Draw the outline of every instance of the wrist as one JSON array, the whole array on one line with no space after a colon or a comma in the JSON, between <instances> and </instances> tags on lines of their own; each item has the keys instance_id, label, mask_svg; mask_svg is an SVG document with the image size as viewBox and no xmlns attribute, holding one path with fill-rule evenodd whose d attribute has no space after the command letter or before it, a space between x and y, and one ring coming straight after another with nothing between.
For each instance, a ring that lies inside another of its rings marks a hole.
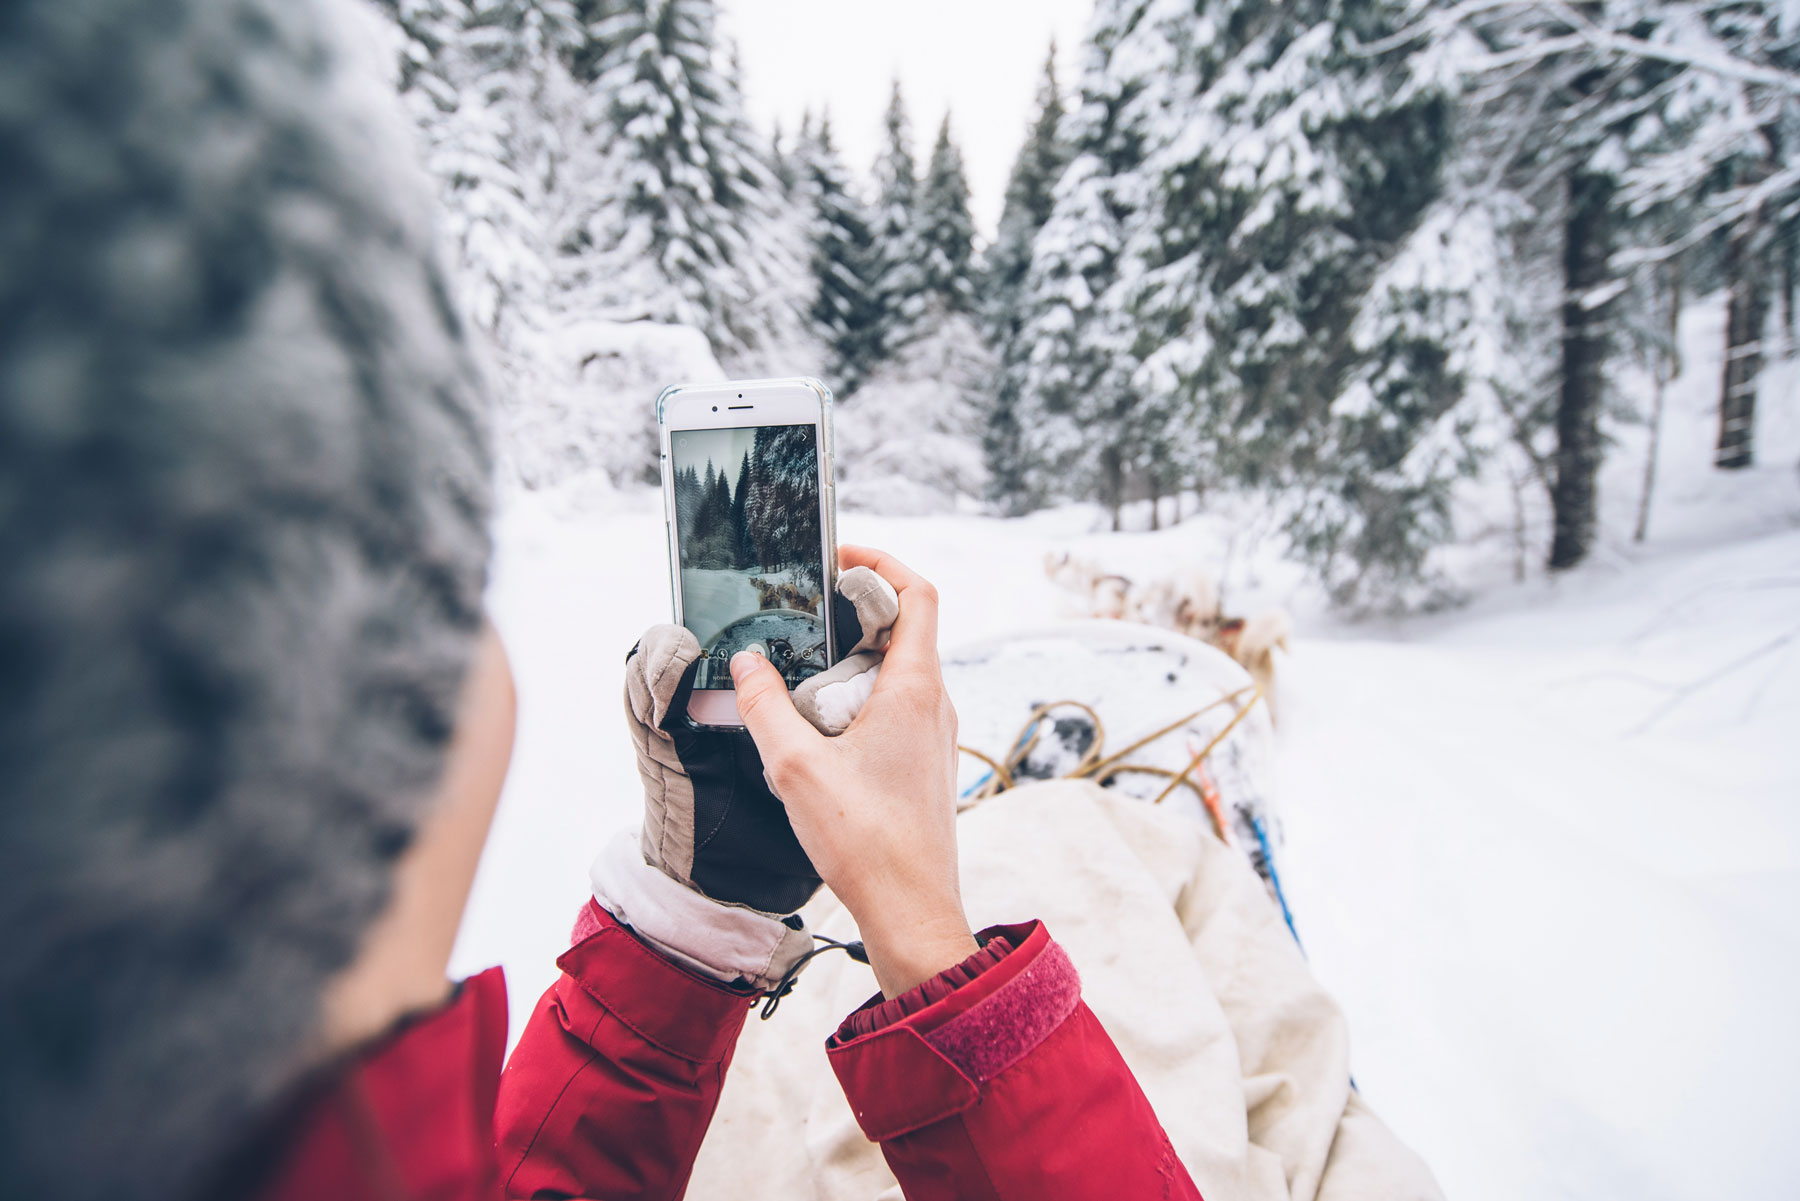
<instances>
[{"instance_id":1,"label":"wrist","mask_svg":"<svg viewBox=\"0 0 1800 1201\"><path fill-rule=\"evenodd\" d=\"M959 905L956 909L929 914L897 914L892 920L859 924L859 931L883 997L897 997L965 960L980 948Z\"/></svg>"}]
</instances>

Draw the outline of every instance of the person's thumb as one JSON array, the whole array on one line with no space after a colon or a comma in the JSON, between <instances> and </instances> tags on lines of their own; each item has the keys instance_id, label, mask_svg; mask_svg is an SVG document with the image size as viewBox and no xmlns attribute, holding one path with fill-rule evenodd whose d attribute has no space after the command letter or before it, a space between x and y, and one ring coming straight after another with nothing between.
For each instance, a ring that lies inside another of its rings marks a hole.
<instances>
[{"instance_id":1,"label":"person's thumb","mask_svg":"<svg viewBox=\"0 0 1800 1201\"><path fill-rule=\"evenodd\" d=\"M735 689L738 711L767 768L775 768L794 755L804 753L810 742L823 738L796 710L782 675L762 655L749 651L740 651L731 658L730 667Z\"/></svg>"}]
</instances>

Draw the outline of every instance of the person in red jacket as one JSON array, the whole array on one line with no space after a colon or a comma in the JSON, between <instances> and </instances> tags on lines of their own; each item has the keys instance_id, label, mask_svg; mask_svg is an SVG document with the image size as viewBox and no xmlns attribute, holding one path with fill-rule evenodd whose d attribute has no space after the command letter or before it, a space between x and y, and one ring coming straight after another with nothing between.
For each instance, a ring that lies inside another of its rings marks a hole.
<instances>
[{"instance_id":1,"label":"person in red jacket","mask_svg":"<svg viewBox=\"0 0 1800 1201\"><path fill-rule=\"evenodd\" d=\"M912 1198L1196 1196L1132 1075L1083 1003L1070 960L1038 924L972 933L958 897L952 789L955 721L937 665L935 593L893 558L846 546L842 559L891 587L891 642L866 706L836 737L814 728L766 662L733 662L749 734L705 739L678 722L692 643L667 627L647 634L626 667L631 726L647 788L641 837L603 853L561 970L504 1067L505 993L497 971L452 985L445 966L510 758L515 697L503 647L482 616L492 467L483 381L433 248L431 214L404 129L357 68L350 8L288 0L23 0L0 15L0 167L0 668L0 740L10 793L0 809L0 1162L0 1198L674 1198L682 1195L748 1010L792 975L811 941L790 915L823 881L856 917L880 990L824 1047L854 1114Z\"/></svg>"}]
</instances>

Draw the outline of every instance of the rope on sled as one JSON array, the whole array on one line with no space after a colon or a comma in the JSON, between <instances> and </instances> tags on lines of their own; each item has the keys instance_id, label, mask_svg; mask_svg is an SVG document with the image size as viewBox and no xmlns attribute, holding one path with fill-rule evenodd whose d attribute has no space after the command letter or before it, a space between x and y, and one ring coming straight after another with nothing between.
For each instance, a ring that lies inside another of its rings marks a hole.
<instances>
[{"instance_id":1,"label":"rope on sled","mask_svg":"<svg viewBox=\"0 0 1800 1201\"><path fill-rule=\"evenodd\" d=\"M1212 823L1215 835L1223 842L1233 842L1215 792L1203 769L1204 763L1264 697L1263 687L1254 683L1238 689L1138 739L1109 756L1102 757L1105 736L1104 725L1095 708L1070 698L1038 705L1031 712L1006 756L1000 761L970 746L959 744L957 749L987 765L991 770L962 793L962 798L984 799L1018 786L1014 771L1037 745L1041 723L1051 711L1069 706L1084 711L1093 722L1095 738L1076 765L1060 778L1090 778L1104 786L1113 776L1129 772L1164 777L1170 781L1151 803L1160 804L1179 787L1186 787L1199 798ZM1237 709L1228 723L1201 748L1180 772L1156 765L1122 762L1127 756L1186 726L1189 722L1222 705L1235 703L1248 692L1250 698ZM1262 819L1251 815L1252 830L1269 873L1268 881L1287 928L1305 953L1276 868L1272 845Z\"/></svg>"},{"instance_id":2,"label":"rope on sled","mask_svg":"<svg viewBox=\"0 0 1800 1201\"><path fill-rule=\"evenodd\" d=\"M1104 724L1094 707L1069 698L1035 706L1005 757L1000 761L970 746L958 744L958 750L987 765L990 771L961 794L962 799L984 799L1018 786L1014 771L1037 745L1041 723L1051 711L1067 707L1079 708L1091 718L1096 736L1077 764L1060 778L1090 778L1103 786L1114 776L1128 772L1164 777L1170 781L1151 803L1160 804L1181 786L1195 793L1210 818L1215 835L1228 845L1232 840L1214 788L1202 765L1264 697L1264 688L1257 683L1239 688L1138 739L1109 756L1101 757L1105 738ZM1249 697L1218 732L1178 772L1157 765L1122 762L1127 756L1186 726L1189 722L1222 705L1235 703L1248 692ZM1273 849L1263 820L1251 814L1249 823L1268 871L1268 882L1288 930L1305 955L1275 863Z\"/></svg>"},{"instance_id":3,"label":"rope on sled","mask_svg":"<svg viewBox=\"0 0 1800 1201\"><path fill-rule=\"evenodd\" d=\"M1106 727L1093 707L1081 701L1066 699L1040 704L1031 711L1005 758L998 760L977 749L959 743L958 750L989 766L989 772L963 792L962 798L984 799L1017 786L1014 769L1024 762L1036 746L1042 721L1054 710L1070 707L1082 710L1091 719L1096 735L1078 763L1061 778L1091 778L1103 786L1115 775L1130 773L1157 775L1170 781L1152 802L1159 804L1181 786L1194 792L1211 817L1218 837L1227 838L1221 815L1192 775L1264 696L1261 685L1246 685L1205 705L1103 757ZM1221 731L1178 772L1157 765L1123 762L1127 757L1221 705L1233 704L1247 693L1251 695Z\"/></svg>"}]
</instances>

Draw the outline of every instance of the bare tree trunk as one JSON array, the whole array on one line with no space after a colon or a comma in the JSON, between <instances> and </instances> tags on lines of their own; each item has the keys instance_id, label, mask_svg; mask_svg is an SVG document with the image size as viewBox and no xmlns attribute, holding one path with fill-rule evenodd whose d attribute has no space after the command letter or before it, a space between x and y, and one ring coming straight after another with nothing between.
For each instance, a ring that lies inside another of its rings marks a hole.
<instances>
[{"instance_id":1,"label":"bare tree trunk","mask_svg":"<svg viewBox=\"0 0 1800 1201\"><path fill-rule=\"evenodd\" d=\"M1122 457L1116 447L1108 447L1101 452L1101 481L1102 501L1110 510L1113 533L1122 529L1122 509L1124 486L1124 475Z\"/></svg>"},{"instance_id":2,"label":"bare tree trunk","mask_svg":"<svg viewBox=\"0 0 1800 1201\"><path fill-rule=\"evenodd\" d=\"M1513 529L1514 551L1514 579L1516 583L1524 583L1527 577L1526 553L1528 534L1524 502L1524 488L1530 480L1530 475L1515 476L1509 470L1508 477L1513 503L1514 522Z\"/></svg>"},{"instance_id":3,"label":"bare tree trunk","mask_svg":"<svg viewBox=\"0 0 1800 1201\"><path fill-rule=\"evenodd\" d=\"M1656 301L1665 320L1662 344L1655 351L1652 362L1653 402L1643 484L1633 541L1640 543L1645 542L1652 505L1667 384L1681 373L1679 341L1679 321L1682 304L1682 266L1677 257L1655 272L1653 287Z\"/></svg>"},{"instance_id":4,"label":"bare tree trunk","mask_svg":"<svg viewBox=\"0 0 1800 1201\"><path fill-rule=\"evenodd\" d=\"M1761 224L1752 218L1733 231L1727 244L1724 268L1728 297L1725 363L1720 402L1720 420L1714 465L1727 470L1752 466L1756 391L1762 362L1762 337L1769 306L1764 266L1759 251Z\"/></svg>"},{"instance_id":5,"label":"bare tree trunk","mask_svg":"<svg viewBox=\"0 0 1800 1201\"><path fill-rule=\"evenodd\" d=\"M1609 340L1608 322L1613 302L1602 291L1609 282L1607 267L1613 232L1612 202L1616 186L1612 178L1576 169L1568 177L1568 210L1565 226L1561 380L1556 420L1557 441L1552 499L1554 534L1548 565L1553 569L1569 568L1581 562L1592 548L1596 520L1596 477L1603 451L1599 427Z\"/></svg>"},{"instance_id":6,"label":"bare tree trunk","mask_svg":"<svg viewBox=\"0 0 1800 1201\"><path fill-rule=\"evenodd\" d=\"M1781 287L1782 319L1785 336L1785 349L1788 356L1800 353L1800 333L1796 326L1796 291L1800 286L1800 221L1788 222L1786 236L1781 239L1782 282Z\"/></svg>"}]
</instances>

